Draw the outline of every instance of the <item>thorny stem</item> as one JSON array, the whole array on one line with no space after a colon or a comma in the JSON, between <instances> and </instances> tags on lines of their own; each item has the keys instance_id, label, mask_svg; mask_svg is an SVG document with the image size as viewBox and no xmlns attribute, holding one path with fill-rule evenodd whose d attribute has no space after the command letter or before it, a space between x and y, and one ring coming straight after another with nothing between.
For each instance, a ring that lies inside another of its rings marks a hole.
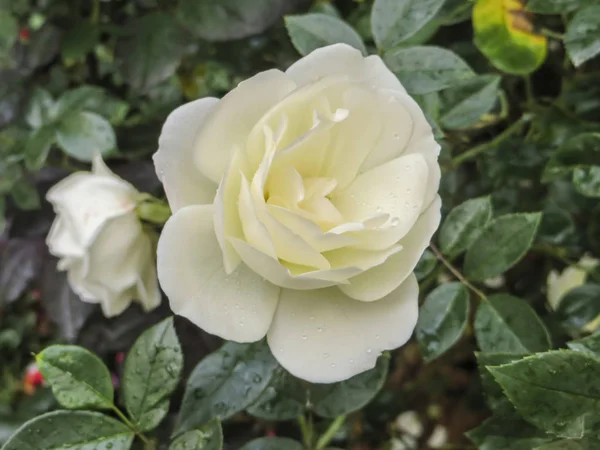
<instances>
[{"instance_id":1,"label":"thorny stem","mask_svg":"<svg viewBox=\"0 0 600 450\"><path fill-rule=\"evenodd\" d=\"M147 450L154 450L154 444L140 431L138 427L134 424L122 413L120 409L113 404L111 408L123 423L131 429L139 438L139 439L143 441Z\"/></svg>"},{"instance_id":2,"label":"thorny stem","mask_svg":"<svg viewBox=\"0 0 600 450\"><path fill-rule=\"evenodd\" d=\"M473 285L463 276L461 272L457 269L447 260L436 246L432 243L430 243L430 247L432 251L440 262L464 285L483 300L483 301L487 301L487 296L480 290Z\"/></svg>"},{"instance_id":3,"label":"thorny stem","mask_svg":"<svg viewBox=\"0 0 600 450\"><path fill-rule=\"evenodd\" d=\"M531 115L523 115L522 117L501 133L491 140L473 148L453 158L452 163L455 168L466 161L473 158L491 148L498 146L499 144L519 131L523 125L531 119Z\"/></svg>"},{"instance_id":4,"label":"thorny stem","mask_svg":"<svg viewBox=\"0 0 600 450\"><path fill-rule=\"evenodd\" d=\"M339 429L343 424L347 416L343 415L336 418L325 432L319 439L316 446L316 450L320 450L324 449L335 435Z\"/></svg>"}]
</instances>

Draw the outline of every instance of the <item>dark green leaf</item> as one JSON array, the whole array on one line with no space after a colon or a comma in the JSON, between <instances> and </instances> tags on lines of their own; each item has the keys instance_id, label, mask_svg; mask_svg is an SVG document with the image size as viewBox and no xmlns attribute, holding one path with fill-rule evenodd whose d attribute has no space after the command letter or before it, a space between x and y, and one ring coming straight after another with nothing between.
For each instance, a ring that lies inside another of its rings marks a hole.
<instances>
[{"instance_id":1,"label":"dark green leaf","mask_svg":"<svg viewBox=\"0 0 600 450\"><path fill-rule=\"evenodd\" d=\"M578 192L587 197L591 197L596 198L600 197L600 166L593 166L586 168L576 168L573 172L572 180L574 185Z\"/></svg>"},{"instance_id":2,"label":"dark green leaf","mask_svg":"<svg viewBox=\"0 0 600 450\"><path fill-rule=\"evenodd\" d=\"M68 154L79 161L90 162L96 151L104 155L116 147L116 139L114 131L110 123L102 117L94 113L88 112L82 112L66 117L59 125L57 131L57 144Z\"/></svg>"},{"instance_id":3,"label":"dark green leaf","mask_svg":"<svg viewBox=\"0 0 600 450\"><path fill-rule=\"evenodd\" d=\"M302 450L303 446L298 442L288 438L272 437L274 438L262 438L256 439L248 443L239 449L241 450Z\"/></svg>"},{"instance_id":4,"label":"dark green leaf","mask_svg":"<svg viewBox=\"0 0 600 450\"><path fill-rule=\"evenodd\" d=\"M441 285L429 294L421 307L416 328L416 336L421 348L425 361L430 361L440 356L456 343L461 336L466 326L469 313L469 293L467 289L462 283L455 282Z\"/></svg>"},{"instance_id":5,"label":"dark green leaf","mask_svg":"<svg viewBox=\"0 0 600 450\"><path fill-rule=\"evenodd\" d=\"M559 304L557 312L559 319L564 326L569 329L578 330L582 328L588 323L596 318L600 313L600 286L596 284L585 284L571 290L564 295Z\"/></svg>"},{"instance_id":6,"label":"dark green leaf","mask_svg":"<svg viewBox=\"0 0 600 450\"><path fill-rule=\"evenodd\" d=\"M388 51L384 55L384 59L389 68L396 74L408 92L412 94L423 94L441 90L454 85L473 76L473 72L467 64L457 55L449 50L433 46L418 46L406 48L400 48Z\"/></svg>"},{"instance_id":7,"label":"dark green leaf","mask_svg":"<svg viewBox=\"0 0 600 450\"><path fill-rule=\"evenodd\" d=\"M277 365L266 343L262 342L250 344L227 343L220 349L206 357L195 368L189 378L181 408L176 432L181 433L202 425L217 417L223 420L244 409L256 401L269 384Z\"/></svg>"},{"instance_id":8,"label":"dark green leaf","mask_svg":"<svg viewBox=\"0 0 600 450\"><path fill-rule=\"evenodd\" d=\"M21 178L20 180L16 181L11 190L11 196L16 205L21 209L26 211L39 209L41 204L38 192L35 186L25 178Z\"/></svg>"},{"instance_id":9,"label":"dark green leaf","mask_svg":"<svg viewBox=\"0 0 600 450\"><path fill-rule=\"evenodd\" d=\"M125 363L123 378L124 402L132 419L142 431L147 431L156 427L168 412L169 404L169 396L178 385L183 367L183 358L181 350L173 324L173 318L168 318L143 333L138 339L130 351Z\"/></svg>"},{"instance_id":10,"label":"dark green leaf","mask_svg":"<svg viewBox=\"0 0 600 450\"><path fill-rule=\"evenodd\" d=\"M355 30L345 22L340 19L324 14L304 14L306 15L286 16L285 23L292 42L301 55L305 55L318 48L338 43L344 43L358 49L364 54L366 54L366 49L361 38Z\"/></svg>"},{"instance_id":11,"label":"dark green leaf","mask_svg":"<svg viewBox=\"0 0 600 450\"><path fill-rule=\"evenodd\" d=\"M38 129L32 133L26 143L24 151L24 159L25 165L28 170L35 171L41 169L45 163L52 145L55 141L55 129L51 124Z\"/></svg>"},{"instance_id":12,"label":"dark green leaf","mask_svg":"<svg viewBox=\"0 0 600 450\"><path fill-rule=\"evenodd\" d=\"M305 406L309 400L307 388L302 382L291 375L280 367L276 372L269 387L264 391L254 404L250 406L247 410L250 414L256 417L272 421L291 420L296 418L304 412Z\"/></svg>"},{"instance_id":13,"label":"dark green leaf","mask_svg":"<svg viewBox=\"0 0 600 450\"><path fill-rule=\"evenodd\" d=\"M470 246L467 251L464 266L464 273L469 279L482 280L501 274L512 267L527 253L533 242L541 217L541 213L518 213L516 214L508 214L492 220Z\"/></svg>"},{"instance_id":14,"label":"dark green leaf","mask_svg":"<svg viewBox=\"0 0 600 450\"><path fill-rule=\"evenodd\" d=\"M542 429L562 437L581 438L591 425L597 421L597 416L600 411L600 390L597 386L600 369L600 361L584 353L566 350L549 352L531 356L509 364L487 368L501 386L520 414L529 422Z\"/></svg>"},{"instance_id":15,"label":"dark green leaf","mask_svg":"<svg viewBox=\"0 0 600 450\"><path fill-rule=\"evenodd\" d=\"M22 239L17 238L9 240L4 246L0 246L0 307L6 302L10 303L19 299L24 292L37 277L41 266L42 250L40 243L30 239Z\"/></svg>"},{"instance_id":16,"label":"dark green leaf","mask_svg":"<svg viewBox=\"0 0 600 450\"><path fill-rule=\"evenodd\" d=\"M375 0L373 7L371 19L371 24L375 41L379 49L386 50L393 48L416 33L436 15L444 3L444 0Z\"/></svg>"},{"instance_id":17,"label":"dark green leaf","mask_svg":"<svg viewBox=\"0 0 600 450\"><path fill-rule=\"evenodd\" d=\"M507 294L498 294L489 297L487 302L481 303L477 311L474 325L477 341L481 350L487 352L531 353L548 350L551 346L550 336L543 323L536 313L527 303L520 299Z\"/></svg>"},{"instance_id":18,"label":"dark green leaf","mask_svg":"<svg viewBox=\"0 0 600 450\"><path fill-rule=\"evenodd\" d=\"M552 438L547 436L545 432L534 427L515 415L514 417L503 417L505 416L492 417L483 422L480 426L466 433L469 439L474 442L479 450L530 450L539 445L549 442Z\"/></svg>"},{"instance_id":19,"label":"dark green leaf","mask_svg":"<svg viewBox=\"0 0 600 450\"><path fill-rule=\"evenodd\" d=\"M188 39L184 31L180 28L173 17L164 13L154 13L133 20L127 27L135 33L121 41L117 45L116 53L121 61L121 72L126 82L130 84L133 89L144 92L168 78L174 74L186 49Z\"/></svg>"},{"instance_id":20,"label":"dark green leaf","mask_svg":"<svg viewBox=\"0 0 600 450\"><path fill-rule=\"evenodd\" d=\"M208 41L225 41L244 38L262 32L272 25L286 12L294 5L295 1L285 0L254 0L250 3L246 0L181 0L179 4L179 16L193 31L196 35Z\"/></svg>"},{"instance_id":21,"label":"dark green leaf","mask_svg":"<svg viewBox=\"0 0 600 450\"><path fill-rule=\"evenodd\" d=\"M69 345L54 345L47 348L36 356L38 367L47 382L51 385L54 395L61 405L69 409L78 409L91 408L110 409L113 403L113 388L111 376L106 366L98 357L82 347Z\"/></svg>"},{"instance_id":22,"label":"dark green leaf","mask_svg":"<svg viewBox=\"0 0 600 450\"><path fill-rule=\"evenodd\" d=\"M80 22L67 32L63 39L61 54L63 59L67 61L77 60L84 57L87 53L91 52L99 41L100 34L98 27L86 22Z\"/></svg>"},{"instance_id":23,"label":"dark green leaf","mask_svg":"<svg viewBox=\"0 0 600 450\"><path fill-rule=\"evenodd\" d=\"M60 120L70 115L76 114L85 109L88 109L87 104L95 100L103 99L104 95L104 90L96 86L87 85L66 91L59 97L56 103L56 117Z\"/></svg>"},{"instance_id":24,"label":"dark green leaf","mask_svg":"<svg viewBox=\"0 0 600 450\"><path fill-rule=\"evenodd\" d=\"M322 417L329 418L335 418L358 410L370 402L381 389L388 373L389 361L389 356L383 355L378 360L375 368L357 375L347 380L341 382L330 384L314 384L310 386L310 399L315 413Z\"/></svg>"},{"instance_id":25,"label":"dark green leaf","mask_svg":"<svg viewBox=\"0 0 600 450\"><path fill-rule=\"evenodd\" d=\"M130 448L135 434L123 423L99 413L83 411L54 411L31 420L22 426L6 443L2 450L54 450L58 449L79 450L101 449L126 450Z\"/></svg>"},{"instance_id":26,"label":"dark green leaf","mask_svg":"<svg viewBox=\"0 0 600 450\"><path fill-rule=\"evenodd\" d=\"M600 166L600 133L582 133L566 141L552 156L545 168L542 178L544 182L551 181L578 168L582 169Z\"/></svg>"},{"instance_id":27,"label":"dark green leaf","mask_svg":"<svg viewBox=\"0 0 600 450\"><path fill-rule=\"evenodd\" d=\"M568 347L575 351L586 352L596 356L600 358L600 331L593 334L577 340L571 341L567 343Z\"/></svg>"},{"instance_id":28,"label":"dark green leaf","mask_svg":"<svg viewBox=\"0 0 600 450\"><path fill-rule=\"evenodd\" d=\"M4 64L4 59L7 58L8 54L17 38L19 25L17 20L10 14L8 12L2 11L0 14L0 68L3 68Z\"/></svg>"},{"instance_id":29,"label":"dark green leaf","mask_svg":"<svg viewBox=\"0 0 600 450\"><path fill-rule=\"evenodd\" d=\"M221 450L223 446L223 435L221 425L218 420L214 420L199 429L189 431L183 434L174 441L169 448L169 450Z\"/></svg>"},{"instance_id":30,"label":"dark green leaf","mask_svg":"<svg viewBox=\"0 0 600 450\"><path fill-rule=\"evenodd\" d=\"M5 198L2 196L0 196L0 234L2 234L3 233L5 228L6 222L5 214L6 206Z\"/></svg>"},{"instance_id":31,"label":"dark green leaf","mask_svg":"<svg viewBox=\"0 0 600 450\"><path fill-rule=\"evenodd\" d=\"M420 259L417 265L414 270L415 275L418 281L421 281L429 275L433 271L437 264L437 259L431 251L425 250Z\"/></svg>"},{"instance_id":32,"label":"dark green leaf","mask_svg":"<svg viewBox=\"0 0 600 450\"><path fill-rule=\"evenodd\" d=\"M492 205L489 197L481 197L479 198L471 199L464 202L450 211L440 229L438 239L440 244L440 248L443 253L449 255L458 255L468 248L479 236L491 218L492 214Z\"/></svg>"},{"instance_id":33,"label":"dark green leaf","mask_svg":"<svg viewBox=\"0 0 600 450\"><path fill-rule=\"evenodd\" d=\"M442 108L440 120L440 124L447 129L463 129L473 125L480 121L481 117L492 109L498 100L499 92L500 77L496 75L480 75L441 92Z\"/></svg>"},{"instance_id":34,"label":"dark green leaf","mask_svg":"<svg viewBox=\"0 0 600 450\"><path fill-rule=\"evenodd\" d=\"M510 415L515 414L515 409L504 393L500 385L495 380L485 366L494 366L506 364L523 358L528 354L504 353L485 353L477 352L476 355L478 363L478 367L485 399L488 406L496 415L500 415L505 417Z\"/></svg>"},{"instance_id":35,"label":"dark green leaf","mask_svg":"<svg viewBox=\"0 0 600 450\"><path fill-rule=\"evenodd\" d=\"M575 66L578 66L594 57L600 53L600 5L595 4L579 10L568 25L564 40L565 46L569 55Z\"/></svg>"}]
</instances>

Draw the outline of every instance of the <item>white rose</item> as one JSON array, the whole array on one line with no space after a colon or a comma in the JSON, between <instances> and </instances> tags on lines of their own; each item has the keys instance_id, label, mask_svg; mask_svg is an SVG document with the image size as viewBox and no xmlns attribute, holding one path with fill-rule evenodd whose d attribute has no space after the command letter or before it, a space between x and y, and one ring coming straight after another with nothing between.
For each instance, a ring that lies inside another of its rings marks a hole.
<instances>
[{"instance_id":1,"label":"white rose","mask_svg":"<svg viewBox=\"0 0 600 450\"><path fill-rule=\"evenodd\" d=\"M47 191L47 200L52 203L57 216L47 237L47 244L51 253L59 258L58 270L66 270L69 283L75 292L85 301L92 303L100 303L105 316L110 317L120 314L128 307L133 299L139 300L145 310L154 309L160 302L151 238L144 232L136 214L136 200L139 194L134 187L111 172L97 155L93 161L92 172L77 172L67 177Z\"/></svg>"},{"instance_id":2,"label":"white rose","mask_svg":"<svg viewBox=\"0 0 600 450\"><path fill-rule=\"evenodd\" d=\"M244 81L222 99L204 98L180 107L171 114L164 125L154 160L173 212L162 233L158 247L158 277L174 312L184 316L208 332L236 342L253 342L265 336L278 362L295 376L314 382L336 382L372 368L381 352L404 344L412 334L418 316L418 287L413 270L440 221L438 145L421 110L378 56L363 57L359 51L341 44L318 49L291 66L287 71L269 70Z\"/></svg>"},{"instance_id":3,"label":"white rose","mask_svg":"<svg viewBox=\"0 0 600 450\"><path fill-rule=\"evenodd\" d=\"M570 266L566 268L560 273L555 270L550 271L547 278L547 297L549 305L553 310L557 310L565 294L571 290L584 284L587 278L587 270L593 269L598 263L598 260L588 256L583 256L576 266Z\"/></svg>"}]
</instances>

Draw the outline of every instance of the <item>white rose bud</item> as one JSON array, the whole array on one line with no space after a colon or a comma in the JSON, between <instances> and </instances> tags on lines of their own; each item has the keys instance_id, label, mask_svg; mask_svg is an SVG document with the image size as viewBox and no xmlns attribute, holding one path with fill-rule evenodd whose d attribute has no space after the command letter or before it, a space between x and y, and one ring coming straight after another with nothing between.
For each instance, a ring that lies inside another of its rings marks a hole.
<instances>
[{"instance_id":1,"label":"white rose bud","mask_svg":"<svg viewBox=\"0 0 600 450\"><path fill-rule=\"evenodd\" d=\"M158 277L175 313L185 316L207 332L238 342L254 342L266 336L273 355L289 372L308 381L325 383L343 380L372 368L382 351L397 348L410 338L418 316L418 286L413 270L440 221L438 146L421 109L377 55L364 58L359 51L340 43L314 51L284 71L269 70L244 81L222 99L203 98L178 108L166 120L154 159L157 172L164 185L173 214L163 230L158 247Z\"/></svg>"},{"instance_id":2,"label":"white rose bud","mask_svg":"<svg viewBox=\"0 0 600 450\"><path fill-rule=\"evenodd\" d=\"M151 239L143 230L135 212L138 192L134 187L111 172L98 154L93 161L92 172L77 172L67 177L47 191L47 199L53 206L57 215L47 238L47 244L51 253L59 258L58 270L66 270L69 283L75 292L86 302L99 303L105 316L110 317L121 314L134 299L139 300L145 310L153 309L160 304L160 292L158 287Z\"/></svg>"},{"instance_id":3,"label":"white rose bud","mask_svg":"<svg viewBox=\"0 0 600 450\"><path fill-rule=\"evenodd\" d=\"M563 297L571 290L584 284L587 278L587 270L591 270L598 264L598 260L589 256L584 255L577 264L577 266L569 266L560 273L555 270L550 271L547 278L547 297L549 305L553 310L557 310Z\"/></svg>"}]
</instances>

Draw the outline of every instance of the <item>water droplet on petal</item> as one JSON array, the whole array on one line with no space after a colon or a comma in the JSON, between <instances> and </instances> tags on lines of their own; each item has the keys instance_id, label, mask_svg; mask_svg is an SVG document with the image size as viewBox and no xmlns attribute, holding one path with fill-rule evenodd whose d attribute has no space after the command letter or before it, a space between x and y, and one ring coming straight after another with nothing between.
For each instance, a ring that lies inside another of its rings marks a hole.
<instances>
[{"instance_id":1,"label":"water droplet on petal","mask_svg":"<svg viewBox=\"0 0 600 450\"><path fill-rule=\"evenodd\" d=\"M302 339L305 340L307 339L307 335L302 335Z\"/></svg>"},{"instance_id":2,"label":"water droplet on petal","mask_svg":"<svg viewBox=\"0 0 600 450\"><path fill-rule=\"evenodd\" d=\"M368 350L367 348L367 353L371 353L372 351L372 350L370 347Z\"/></svg>"},{"instance_id":3,"label":"water droplet on petal","mask_svg":"<svg viewBox=\"0 0 600 450\"><path fill-rule=\"evenodd\" d=\"M397 217L394 217L391 221L391 225L394 227L398 226L398 225L400 221L401 220Z\"/></svg>"}]
</instances>

